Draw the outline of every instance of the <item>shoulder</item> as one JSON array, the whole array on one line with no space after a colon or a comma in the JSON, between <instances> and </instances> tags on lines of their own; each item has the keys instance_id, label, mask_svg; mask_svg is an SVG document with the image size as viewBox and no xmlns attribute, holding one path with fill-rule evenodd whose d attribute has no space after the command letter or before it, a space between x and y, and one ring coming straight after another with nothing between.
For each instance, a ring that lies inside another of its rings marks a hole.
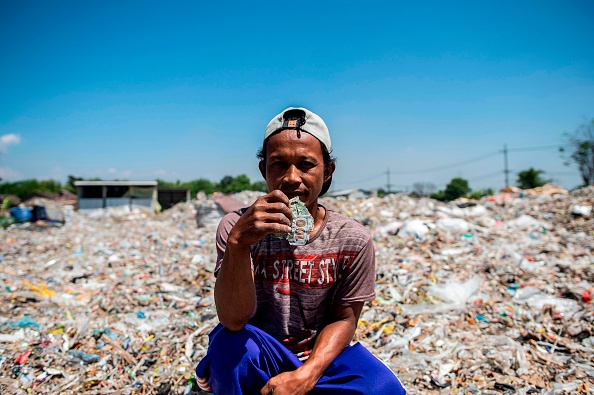
<instances>
[{"instance_id":1,"label":"shoulder","mask_svg":"<svg viewBox=\"0 0 594 395\"><path fill-rule=\"evenodd\" d=\"M341 213L330 210L327 210L328 220L326 224L327 232L328 230L330 238L339 238L343 239L347 238L351 240L358 240L360 243L365 244L369 243L372 239L370 232L366 227L354 220Z\"/></svg>"},{"instance_id":2,"label":"shoulder","mask_svg":"<svg viewBox=\"0 0 594 395\"><path fill-rule=\"evenodd\" d=\"M242 208L242 209L231 212L224 215L220 222L218 226L218 233L229 233L230 231L237 222L241 216L248 208Z\"/></svg>"},{"instance_id":3,"label":"shoulder","mask_svg":"<svg viewBox=\"0 0 594 395\"><path fill-rule=\"evenodd\" d=\"M238 210L239 211L235 211L225 214L223 217L220 222L221 224L232 223L232 224L236 223L241 216L241 212Z\"/></svg>"}]
</instances>

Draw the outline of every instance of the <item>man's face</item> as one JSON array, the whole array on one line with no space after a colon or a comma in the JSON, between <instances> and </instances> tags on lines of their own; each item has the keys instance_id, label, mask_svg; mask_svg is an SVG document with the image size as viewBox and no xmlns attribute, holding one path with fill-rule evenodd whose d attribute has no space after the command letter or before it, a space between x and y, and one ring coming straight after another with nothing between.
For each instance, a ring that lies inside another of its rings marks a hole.
<instances>
[{"instance_id":1,"label":"man's face","mask_svg":"<svg viewBox=\"0 0 594 395\"><path fill-rule=\"evenodd\" d=\"M268 139L266 147L266 161L260 165L260 170L266 180L269 191L279 189L290 198L298 196L308 209L313 209L322 188L323 183L329 179L334 168L332 165L325 175L323 156L321 144L317 139L308 133L287 129L273 135Z\"/></svg>"}]
</instances>

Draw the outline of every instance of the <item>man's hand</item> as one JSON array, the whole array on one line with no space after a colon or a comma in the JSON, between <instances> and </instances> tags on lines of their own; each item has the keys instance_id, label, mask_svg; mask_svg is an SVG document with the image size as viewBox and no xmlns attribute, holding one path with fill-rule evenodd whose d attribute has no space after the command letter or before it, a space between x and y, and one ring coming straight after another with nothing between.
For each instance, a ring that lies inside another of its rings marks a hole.
<instances>
[{"instance_id":1,"label":"man's hand","mask_svg":"<svg viewBox=\"0 0 594 395\"><path fill-rule=\"evenodd\" d=\"M282 373L270 379L261 391L261 395L306 395L314 388L316 383L311 381L310 377L300 377L299 372L297 371L288 372Z\"/></svg>"},{"instance_id":2,"label":"man's hand","mask_svg":"<svg viewBox=\"0 0 594 395\"><path fill-rule=\"evenodd\" d=\"M335 321L327 325L319 334L311 354L306 362L294 371L282 373L270 379L261 391L261 395L282 395L305 394L314 389L318 381L335 358L348 346L354 335L364 302L356 302L350 305L342 306L336 306L333 311L333 317Z\"/></svg>"},{"instance_id":3,"label":"man's hand","mask_svg":"<svg viewBox=\"0 0 594 395\"><path fill-rule=\"evenodd\" d=\"M236 243L245 247L256 243L263 239L267 234L283 233L287 233L291 232L291 225L293 217L289 204L289 200L287 196L279 190L275 190L270 193L262 196L256 200L252 206L241 216L231 231L229 237L229 243Z\"/></svg>"}]
</instances>

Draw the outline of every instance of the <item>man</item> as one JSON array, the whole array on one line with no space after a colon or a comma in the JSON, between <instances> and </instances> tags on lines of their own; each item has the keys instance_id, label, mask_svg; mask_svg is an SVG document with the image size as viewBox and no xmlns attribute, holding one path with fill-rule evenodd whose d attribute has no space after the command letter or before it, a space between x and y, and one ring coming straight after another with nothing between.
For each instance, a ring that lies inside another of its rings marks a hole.
<instances>
[{"instance_id":1,"label":"man","mask_svg":"<svg viewBox=\"0 0 594 395\"><path fill-rule=\"evenodd\" d=\"M215 299L220 324L211 333L208 353L196 369L199 386L218 394L300 395L307 394L406 394L399 380L387 367L360 344L350 346L364 302L374 300L375 272L374 249L369 232L361 225L341 214L328 210L318 202L318 197L329 189L336 164L331 154L331 141L327 127L320 117L305 108L288 108L270 121L265 132L259 166L269 191L248 208L225 216L217 230L217 253ZM307 242L303 245L291 245L287 239L277 236L293 232L294 215L289 201L297 196L313 219Z\"/></svg>"}]
</instances>

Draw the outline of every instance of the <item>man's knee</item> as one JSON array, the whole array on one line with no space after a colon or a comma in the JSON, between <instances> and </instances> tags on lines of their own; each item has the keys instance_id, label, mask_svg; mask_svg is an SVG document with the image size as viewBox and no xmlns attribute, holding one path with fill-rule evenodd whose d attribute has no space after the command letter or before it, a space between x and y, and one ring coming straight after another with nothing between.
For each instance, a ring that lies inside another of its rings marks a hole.
<instances>
[{"instance_id":1,"label":"man's knee","mask_svg":"<svg viewBox=\"0 0 594 395\"><path fill-rule=\"evenodd\" d=\"M217 329L216 335L210 337L210 342L208 352L211 356L212 360L221 360L225 362L225 365L233 365L246 358L251 359L259 357L260 349L259 341L255 333L248 328L245 328L239 331L231 331L223 327Z\"/></svg>"},{"instance_id":2,"label":"man's knee","mask_svg":"<svg viewBox=\"0 0 594 395\"><path fill-rule=\"evenodd\" d=\"M357 344L347 348L335 361L331 366L335 368L334 374L338 376L344 374L358 378L354 380L364 390L360 393L371 394L381 394L402 395L406 393L399 380L389 367L358 342Z\"/></svg>"}]
</instances>

